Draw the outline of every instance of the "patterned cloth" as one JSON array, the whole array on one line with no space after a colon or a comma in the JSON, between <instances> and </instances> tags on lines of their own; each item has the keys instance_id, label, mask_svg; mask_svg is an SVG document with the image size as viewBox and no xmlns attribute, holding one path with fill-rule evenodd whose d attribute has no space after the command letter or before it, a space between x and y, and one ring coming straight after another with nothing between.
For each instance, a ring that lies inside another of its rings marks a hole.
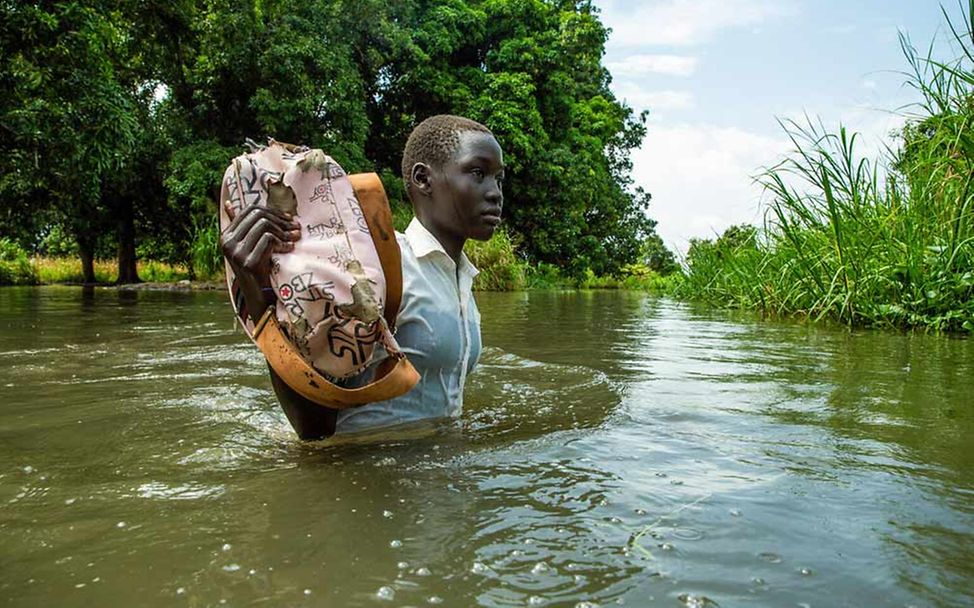
<instances>
[{"instance_id":1,"label":"patterned cloth","mask_svg":"<svg viewBox=\"0 0 974 608\"><path fill-rule=\"evenodd\" d=\"M413 219L404 234L396 233L402 254L403 276L403 296L395 336L400 348L422 376L419 384L401 397L339 412L336 433L342 434L407 423L429 418L458 416L461 411L466 378L478 360L481 351L480 314L472 294L472 283L478 271L463 253L458 268L437 240L417 219ZM369 380L370 373L366 372L359 380L363 383Z\"/></svg>"}]
</instances>

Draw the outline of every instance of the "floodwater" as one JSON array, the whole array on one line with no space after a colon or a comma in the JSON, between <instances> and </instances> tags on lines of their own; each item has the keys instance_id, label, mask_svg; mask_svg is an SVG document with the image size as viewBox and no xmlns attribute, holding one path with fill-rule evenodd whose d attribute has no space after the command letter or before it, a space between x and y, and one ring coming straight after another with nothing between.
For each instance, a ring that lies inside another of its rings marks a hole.
<instances>
[{"instance_id":1,"label":"floodwater","mask_svg":"<svg viewBox=\"0 0 974 608\"><path fill-rule=\"evenodd\" d=\"M12 606L736 606L974 606L974 341L765 321L626 292L480 293L485 353L468 386L463 418L349 444L303 444L295 440L275 402L260 355L232 324L230 308L223 293L83 292L78 288L3 289L0 296L0 602Z\"/></svg>"}]
</instances>

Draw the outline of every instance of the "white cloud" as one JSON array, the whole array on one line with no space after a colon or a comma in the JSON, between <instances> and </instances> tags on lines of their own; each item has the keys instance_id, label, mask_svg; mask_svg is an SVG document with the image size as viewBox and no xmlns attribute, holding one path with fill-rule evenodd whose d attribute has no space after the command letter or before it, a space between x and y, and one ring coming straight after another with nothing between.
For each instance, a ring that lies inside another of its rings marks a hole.
<instances>
[{"instance_id":1,"label":"white cloud","mask_svg":"<svg viewBox=\"0 0 974 608\"><path fill-rule=\"evenodd\" d=\"M753 26L775 17L795 13L794 0L666 0L651 2L638 2L631 0L605 0L599 3L603 10L603 20L613 31L610 37L610 45L646 47L652 45L688 46L702 43L711 39L718 31L732 27Z\"/></svg>"},{"instance_id":2,"label":"white cloud","mask_svg":"<svg viewBox=\"0 0 974 608\"><path fill-rule=\"evenodd\" d=\"M698 61L696 57L677 55L655 54L634 54L626 57L622 60L609 62L605 65L614 76L641 76L653 74L680 76L684 77L692 75L696 69Z\"/></svg>"},{"instance_id":3,"label":"white cloud","mask_svg":"<svg viewBox=\"0 0 974 608\"><path fill-rule=\"evenodd\" d=\"M659 222L657 230L667 244L684 253L691 237L712 237L731 225L745 222L760 223L763 217L760 208L761 187L752 179L764 167L778 162L791 145L784 137L770 137L736 128L721 127L705 124L682 124L676 125L650 124L643 147L633 153L634 175L637 184L646 188L654 196L648 214Z\"/></svg>"},{"instance_id":4,"label":"white cloud","mask_svg":"<svg viewBox=\"0 0 974 608\"><path fill-rule=\"evenodd\" d=\"M666 90L658 91L646 90L633 83L621 83L613 87L613 91L619 99L623 100L637 111L648 109L652 112L663 110L678 110L692 107L694 99L692 93L685 91Z\"/></svg>"},{"instance_id":5,"label":"white cloud","mask_svg":"<svg viewBox=\"0 0 974 608\"><path fill-rule=\"evenodd\" d=\"M657 231L669 246L685 254L689 239L695 237L712 238L731 225L745 222L759 225L764 221L763 189L755 177L790 154L794 146L783 131L779 135L769 136L734 127L720 127L707 124L687 123L672 125L649 123L647 135L641 149L633 153L633 176L637 184L647 189L654 196L648 214L658 221ZM837 132L839 123L853 125L858 136L856 148L858 158L880 159L891 140L890 132L902 127L904 120L901 116L868 108L846 109L837 120L825 120L824 127L831 132ZM803 113L790 113L799 124L806 124ZM802 183L797 181L793 185L802 189Z\"/></svg>"}]
</instances>

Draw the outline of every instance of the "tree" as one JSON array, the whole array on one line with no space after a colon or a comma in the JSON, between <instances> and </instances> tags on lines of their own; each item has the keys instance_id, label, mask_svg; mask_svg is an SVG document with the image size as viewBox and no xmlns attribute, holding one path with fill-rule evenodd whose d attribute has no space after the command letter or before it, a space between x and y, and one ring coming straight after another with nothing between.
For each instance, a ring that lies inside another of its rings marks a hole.
<instances>
[{"instance_id":1,"label":"tree","mask_svg":"<svg viewBox=\"0 0 974 608\"><path fill-rule=\"evenodd\" d=\"M645 136L644 118L616 100L608 87L610 76L601 63L607 33L589 2L561 2L537 0L420 0L390 4L378 32L367 33L391 52L385 64L373 58L358 61L368 88L372 129L367 147L378 167L398 172L400 155L410 128L421 119L440 112L467 115L488 125L501 141L510 170L506 196L508 221L528 258L558 265L576 275L589 268L598 273L610 273L637 259L643 239L653 233L653 223L645 214L650 196L631 186L629 153Z\"/></svg>"},{"instance_id":2,"label":"tree","mask_svg":"<svg viewBox=\"0 0 974 608\"><path fill-rule=\"evenodd\" d=\"M101 197L103 180L121 167L132 149L137 126L130 98L116 76L122 33L110 16L83 2L40 2L32 3L3 3L0 24L0 83L6 93L0 100L0 127L4 132L0 149L0 193L7 215L32 217L3 226L4 232L27 228L36 234L45 222L63 223L77 241L86 283L94 281L93 255L98 235L105 230L105 215Z\"/></svg>"}]
</instances>

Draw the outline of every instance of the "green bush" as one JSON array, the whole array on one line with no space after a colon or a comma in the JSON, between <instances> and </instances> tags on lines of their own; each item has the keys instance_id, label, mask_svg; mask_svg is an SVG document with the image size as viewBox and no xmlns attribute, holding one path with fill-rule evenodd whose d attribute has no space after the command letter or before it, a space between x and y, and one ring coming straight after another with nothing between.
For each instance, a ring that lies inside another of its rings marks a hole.
<instances>
[{"instance_id":1,"label":"green bush","mask_svg":"<svg viewBox=\"0 0 974 608\"><path fill-rule=\"evenodd\" d=\"M219 239L220 233L217 219L215 217L207 223L202 223L196 226L193 232L193 238L190 248L190 252L193 268L199 278L210 279L216 277L222 272L224 267L223 256L220 246Z\"/></svg>"},{"instance_id":2,"label":"green bush","mask_svg":"<svg viewBox=\"0 0 974 608\"><path fill-rule=\"evenodd\" d=\"M506 230L498 230L489 241L468 241L464 251L472 262L480 271L474 286L476 290L487 291L507 291L523 289L526 284L526 263L520 260L515 252L513 243Z\"/></svg>"},{"instance_id":3,"label":"green bush","mask_svg":"<svg viewBox=\"0 0 974 608\"><path fill-rule=\"evenodd\" d=\"M38 283L37 272L26 252L18 244L7 238L0 238L0 285L30 285Z\"/></svg>"}]
</instances>

